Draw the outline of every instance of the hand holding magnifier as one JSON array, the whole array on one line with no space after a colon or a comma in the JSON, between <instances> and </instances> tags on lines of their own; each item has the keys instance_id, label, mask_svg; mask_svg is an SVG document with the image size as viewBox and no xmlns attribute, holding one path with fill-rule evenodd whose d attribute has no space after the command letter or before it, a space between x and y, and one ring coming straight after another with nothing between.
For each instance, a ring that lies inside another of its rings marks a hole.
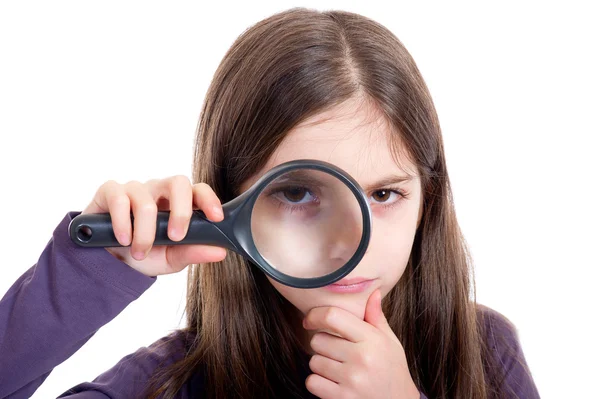
<instances>
[{"instance_id":1,"label":"hand holding magnifier","mask_svg":"<svg viewBox=\"0 0 600 399\"><path fill-rule=\"evenodd\" d=\"M223 205L224 221L216 223L207 220L203 212L194 210L186 237L179 242L168 239L167 230L169 211L158 212L156 235L153 245L205 244L227 248L244 256L275 280L287 285L300 288L315 288L330 284L344 277L354 269L366 252L371 232L371 211L367 199L359 185L344 171L329 163L313 160L297 160L282 164L272 169L263 176L250 188L239 196ZM79 245L86 247L112 247L121 246L114 235L110 213L79 215L72 220L69 226L70 238Z\"/></svg>"}]
</instances>

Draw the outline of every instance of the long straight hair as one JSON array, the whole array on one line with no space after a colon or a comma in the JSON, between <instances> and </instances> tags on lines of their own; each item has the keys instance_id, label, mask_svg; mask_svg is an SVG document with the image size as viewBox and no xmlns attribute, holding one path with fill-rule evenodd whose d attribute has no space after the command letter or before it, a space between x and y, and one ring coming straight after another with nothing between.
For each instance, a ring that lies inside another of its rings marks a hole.
<instances>
[{"instance_id":1,"label":"long straight hair","mask_svg":"<svg viewBox=\"0 0 600 399\"><path fill-rule=\"evenodd\" d=\"M500 382L490 354L486 349L475 300L470 300L472 270L468 252L456 219L437 114L428 89L412 57L400 41L387 29L375 21L353 13L338 11L325 12L296 8L273 15L244 31L228 51L217 70L206 97L197 129L193 181L209 183L223 203L237 196L243 182L259 171L289 131L305 119L359 95L369 99L383 114L396 134L390 143L396 152L404 149L418 169L423 191L422 217L404 275L383 301L383 309L390 325L403 345L413 379L418 388L431 398L485 398L494 396ZM273 288L263 273L231 251L223 262L189 266L185 332L189 338L186 357L157 374L149 397L173 397L187 381L200 374L207 381L202 397L215 398L260 397L300 397L307 392L298 373L298 360L304 355L295 333L294 307Z\"/></svg>"}]
</instances>

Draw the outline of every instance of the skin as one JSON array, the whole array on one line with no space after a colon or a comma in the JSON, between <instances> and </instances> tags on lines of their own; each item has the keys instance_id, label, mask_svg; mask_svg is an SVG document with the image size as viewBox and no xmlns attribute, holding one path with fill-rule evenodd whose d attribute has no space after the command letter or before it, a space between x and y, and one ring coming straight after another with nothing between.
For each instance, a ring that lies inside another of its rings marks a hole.
<instances>
[{"instance_id":1,"label":"skin","mask_svg":"<svg viewBox=\"0 0 600 399\"><path fill-rule=\"evenodd\" d=\"M303 326L313 356L309 364L314 374L308 377L306 384L309 391L322 398L354 397L359 398L419 398L419 393L409 373L403 348L388 325L381 309L381 297L387 295L405 271L420 218L421 198L420 180L413 171L417 169L405 155L395 159L389 145L389 139L393 133L381 114L367 103L355 98L307 120L290 131L266 165L255 177L244 184L244 189L249 188L254 181L269 169L287 161L306 158L327 161L345 170L360 184L370 201L373 215L372 237L367 252L359 264L347 277L361 277L374 280L366 290L359 293L333 293L323 288L308 290L289 287L269 278L272 285L304 315ZM401 177L400 181L390 182L390 177Z\"/></svg>"},{"instance_id":2,"label":"skin","mask_svg":"<svg viewBox=\"0 0 600 399\"><path fill-rule=\"evenodd\" d=\"M309 366L313 372L306 380L307 389L320 398L388 398L419 399L419 393L411 378L403 348L389 326L381 309L381 300L399 280L405 270L420 217L421 196L420 181L409 158L401 154L395 158L390 151L389 139L393 133L378 110L359 98L354 98L305 121L290 131L262 170L243 184L242 190L247 189L270 168L294 159L318 159L334 164L349 173L362 187L370 201L373 217L372 235L368 250L358 266L347 276L373 279L367 290L359 293L334 293L322 288L307 291L286 286L270 279L271 284L298 309L303 318L301 332L312 356ZM115 236L124 247L106 248L111 254L145 275L154 276L179 272L189 264L221 261L226 255L225 249L199 245L152 246L157 210L170 210L169 237L176 242L186 236L192 209L201 209L210 220L217 222L223 219L221 203L211 188L203 183L192 185L186 176L174 176L169 178L141 183L134 180L125 184L109 181L101 186L83 214L107 212L111 214ZM130 219L130 211L134 214L134 235ZM344 253L336 243L337 253Z\"/></svg>"},{"instance_id":3,"label":"skin","mask_svg":"<svg viewBox=\"0 0 600 399\"><path fill-rule=\"evenodd\" d=\"M287 161L310 158L329 162L348 172L361 186L366 193L371 205L373 220L371 240L367 252L359 264L347 277L363 277L375 280L366 292L358 294L342 294L332 293L322 288L310 290L289 287L270 279L273 286L288 300L305 315L313 308L321 306L335 306L346 310L363 320L368 297L378 288L384 297L400 279L407 264L420 216L421 195L420 180L412 171L417 170L407 157L401 156L401 165L395 160L391 152L388 139L392 133L388 125L378 111L359 99L351 99L343 104L313 117L291 130L262 170L244 184L242 188L247 189L268 170ZM384 185L380 182L394 176L409 177L407 181ZM393 192L386 198L383 189L405 193L407 198Z\"/></svg>"},{"instance_id":4,"label":"skin","mask_svg":"<svg viewBox=\"0 0 600 399\"><path fill-rule=\"evenodd\" d=\"M253 206L251 223L252 237L258 249L271 265L281 272L291 276L304 278L324 276L342 267L356 252L362 236L362 216L359 204L350 189L337 179L323 172L302 170L300 179L294 175L278 179L267 187Z\"/></svg>"}]
</instances>

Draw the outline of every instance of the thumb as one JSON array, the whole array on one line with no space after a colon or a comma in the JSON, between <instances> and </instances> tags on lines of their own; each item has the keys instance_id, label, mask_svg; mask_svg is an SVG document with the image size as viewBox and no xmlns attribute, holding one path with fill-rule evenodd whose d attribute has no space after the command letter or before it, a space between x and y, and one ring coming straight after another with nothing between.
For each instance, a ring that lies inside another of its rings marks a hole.
<instances>
[{"instance_id":1,"label":"thumb","mask_svg":"<svg viewBox=\"0 0 600 399\"><path fill-rule=\"evenodd\" d=\"M376 289L369 297L366 305L365 312L364 320L370 324L383 331L387 333L390 328L387 322L387 320L382 310L381 303L382 299L380 289Z\"/></svg>"}]
</instances>

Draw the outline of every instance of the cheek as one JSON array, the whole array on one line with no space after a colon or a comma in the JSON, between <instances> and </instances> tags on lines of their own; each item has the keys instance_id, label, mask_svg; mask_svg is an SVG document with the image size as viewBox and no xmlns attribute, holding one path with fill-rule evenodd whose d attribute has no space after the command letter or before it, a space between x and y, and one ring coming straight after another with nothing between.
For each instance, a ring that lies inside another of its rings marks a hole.
<instances>
[{"instance_id":1,"label":"cheek","mask_svg":"<svg viewBox=\"0 0 600 399\"><path fill-rule=\"evenodd\" d=\"M402 217L376 217L374 221L374 227L369 250L364 262L374 268L373 272L382 279L382 294L386 295L398 281L406 268L411 253L416 231L416 225L417 217L416 213L411 212Z\"/></svg>"},{"instance_id":2,"label":"cheek","mask_svg":"<svg viewBox=\"0 0 600 399\"><path fill-rule=\"evenodd\" d=\"M377 268L377 275L382 279L383 283L384 295L388 293L401 277L406 267L411 251L414 235L409 237L395 230L393 234L382 235L373 246L368 262Z\"/></svg>"},{"instance_id":3,"label":"cheek","mask_svg":"<svg viewBox=\"0 0 600 399\"><path fill-rule=\"evenodd\" d=\"M311 308L315 307L314 298L310 291L310 290L303 289L290 287L286 285L280 283L267 276L268 279L275 289L286 299L300 311L305 315Z\"/></svg>"},{"instance_id":4,"label":"cheek","mask_svg":"<svg viewBox=\"0 0 600 399\"><path fill-rule=\"evenodd\" d=\"M404 208L393 215L389 212L385 213L374 212L373 227L372 235L368 250L361 262L351 274L353 276L364 276L379 278L382 295L387 295L403 274L409 259L415 235L418 216L418 207L408 209ZM320 289L310 290L289 287L274 280L267 276L270 282L279 293L303 314L307 314L312 308L319 306L336 306L346 309L361 319L364 314L364 308L369 294L354 296L332 294Z\"/></svg>"}]
</instances>

